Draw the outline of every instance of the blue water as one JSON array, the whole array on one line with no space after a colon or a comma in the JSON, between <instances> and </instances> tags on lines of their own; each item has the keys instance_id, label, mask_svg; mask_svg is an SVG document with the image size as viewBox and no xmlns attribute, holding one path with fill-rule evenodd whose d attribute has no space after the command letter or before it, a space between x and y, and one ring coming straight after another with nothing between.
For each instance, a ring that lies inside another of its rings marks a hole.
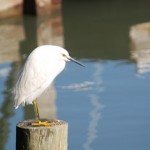
<instances>
[{"instance_id":1,"label":"blue water","mask_svg":"<svg viewBox=\"0 0 150 150\"><path fill-rule=\"evenodd\" d=\"M76 64L68 63L65 70L58 77L55 81L55 86L57 94L56 107L57 105L57 116L59 119L67 121L69 124L68 146L70 150L97 150L101 149L106 150L112 149L133 150L133 149L140 150L148 150L150 146L149 140L150 134L150 103L149 99L150 95L149 91L150 87L149 83L150 77L149 73L144 74L141 76L137 75L136 69L136 65L125 60L118 60L114 61L108 60L99 60L97 61L83 60L83 62L86 66L85 68L77 66ZM24 119L23 110L21 107L20 109L14 110L15 114L7 120L10 125L5 147L8 150L11 148L15 149L15 124ZM1 106L4 102L3 93L2 94L3 89L1 87ZM4 85L6 78L0 76L0 80ZM9 67L6 64L5 68Z\"/></svg>"},{"instance_id":2,"label":"blue water","mask_svg":"<svg viewBox=\"0 0 150 150\"><path fill-rule=\"evenodd\" d=\"M135 68L136 68L135 64L128 63L125 61L117 60L119 61L104 61L90 62L85 65L88 66L84 69L77 70L70 66L68 71L64 72L57 82L58 85L62 77L65 85L65 79L70 78L76 78L80 73L84 77L78 78L78 82L90 81L95 83L91 89L86 91L74 91L70 90L62 91L58 91L58 99L57 103L58 107L58 116L69 122L69 149L73 150L78 149L93 150L97 150L101 149L105 150L112 149L125 149L132 150L134 149L139 150L146 149L148 150L150 145L149 140L150 132L149 128L150 122L149 118L150 116L150 103L149 99L150 95L149 91L150 85L148 84L150 77L148 73L142 76L142 78L136 75Z\"/></svg>"}]
</instances>

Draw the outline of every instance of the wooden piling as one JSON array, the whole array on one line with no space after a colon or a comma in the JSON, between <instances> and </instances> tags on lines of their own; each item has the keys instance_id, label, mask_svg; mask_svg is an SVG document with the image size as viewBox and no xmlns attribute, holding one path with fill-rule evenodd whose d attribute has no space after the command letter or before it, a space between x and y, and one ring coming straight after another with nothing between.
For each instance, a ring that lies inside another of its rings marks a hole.
<instances>
[{"instance_id":1,"label":"wooden piling","mask_svg":"<svg viewBox=\"0 0 150 150\"><path fill-rule=\"evenodd\" d=\"M68 127L68 123L65 122L60 120L54 121L53 121L55 124L51 126L32 126L31 123L36 120L25 120L25 121L18 123L16 127L16 150L67 150L67 145Z\"/></svg>"}]
</instances>

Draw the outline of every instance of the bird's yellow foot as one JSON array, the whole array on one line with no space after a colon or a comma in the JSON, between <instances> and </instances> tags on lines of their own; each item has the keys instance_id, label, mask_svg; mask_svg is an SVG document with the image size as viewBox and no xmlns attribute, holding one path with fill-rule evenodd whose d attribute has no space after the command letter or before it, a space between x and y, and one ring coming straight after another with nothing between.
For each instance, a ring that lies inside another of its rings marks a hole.
<instances>
[{"instance_id":1,"label":"bird's yellow foot","mask_svg":"<svg viewBox=\"0 0 150 150\"><path fill-rule=\"evenodd\" d=\"M35 126L51 126L55 125L55 122L42 121L38 120L37 122L34 122L30 125Z\"/></svg>"}]
</instances>

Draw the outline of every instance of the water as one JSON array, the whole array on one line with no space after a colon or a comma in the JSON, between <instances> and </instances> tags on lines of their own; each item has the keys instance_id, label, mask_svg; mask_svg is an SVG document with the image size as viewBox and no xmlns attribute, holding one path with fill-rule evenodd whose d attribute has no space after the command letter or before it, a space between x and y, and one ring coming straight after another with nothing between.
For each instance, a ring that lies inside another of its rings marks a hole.
<instances>
[{"instance_id":1,"label":"water","mask_svg":"<svg viewBox=\"0 0 150 150\"><path fill-rule=\"evenodd\" d=\"M142 78L136 75L135 68L136 68L135 64L130 64L124 61L104 61L91 62L86 64L89 68L80 71L85 78L79 79L78 83L79 82L83 82L87 80L96 84L92 85L89 85L88 90L79 92L71 90L64 91L60 91L58 95L58 115L65 120L68 120L70 127L69 131L70 141L69 149L84 149L88 150L109 149L136 149L140 150L144 148L148 150L149 144L149 137L150 133L149 126L150 122L148 118L150 117L149 108L150 104L149 97L149 90L150 85L147 83L150 78L148 74ZM76 70L71 68L68 72L64 72L62 78L76 78L77 74ZM68 109L68 105L70 106Z\"/></svg>"},{"instance_id":2,"label":"water","mask_svg":"<svg viewBox=\"0 0 150 150\"><path fill-rule=\"evenodd\" d=\"M73 63L68 63L64 71L58 77L48 92L46 97L41 97L39 102L40 106L40 113L42 117L63 119L69 123L69 130L68 149L71 150L143 150L149 150L150 145L149 141L150 135L150 103L149 99L150 95L150 79L148 50L138 58L132 56L139 53L133 53L132 42L129 36L130 27L135 24L149 21L149 8L148 1L126 2L115 1L111 2L86 1L82 2L78 1L74 2L64 1L61 15L59 4L50 18L36 18L32 17L16 18L1 21L0 26L1 39L0 46L0 127L0 150L6 150L15 149L15 126L20 121L34 117L32 106L28 106L25 108L14 109L12 98L10 91L14 84L15 79L19 69L23 64L29 52L38 45L50 43L64 46L71 54L79 59L87 67L83 68Z\"/></svg>"}]
</instances>

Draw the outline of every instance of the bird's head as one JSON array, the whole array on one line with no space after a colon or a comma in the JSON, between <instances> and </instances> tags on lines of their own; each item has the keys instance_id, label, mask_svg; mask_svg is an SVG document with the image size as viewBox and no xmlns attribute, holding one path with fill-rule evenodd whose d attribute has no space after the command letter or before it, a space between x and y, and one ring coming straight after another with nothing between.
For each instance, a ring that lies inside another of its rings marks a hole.
<instances>
[{"instance_id":1,"label":"bird's head","mask_svg":"<svg viewBox=\"0 0 150 150\"><path fill-rule=\"evenodd\" d=\"M55 60L62 61L70 61L74 62L79 65L81 66L85 66L84 65L75 59L70 56L68 52L68 51L61 47L53 45L44 45L39 47L34 51L32 52L37 54L32 54L38 56L38 59L42 59L42 60L44 59L52 62L53 61L57 61Z\"/></svg>"},{"instance_id":2,"label":"bird's head","mask_svg":"<svg viewBox=\"0 0 150 150\"><path fill-rule=\"evenodd\" d=\"M61 56L63 60L67 61L71 61L79 65L84 67L84 65L80 62L70 56L67 50L63 49L62 49L60 53L61 53Z\"/></svg>"}]
</instances>

